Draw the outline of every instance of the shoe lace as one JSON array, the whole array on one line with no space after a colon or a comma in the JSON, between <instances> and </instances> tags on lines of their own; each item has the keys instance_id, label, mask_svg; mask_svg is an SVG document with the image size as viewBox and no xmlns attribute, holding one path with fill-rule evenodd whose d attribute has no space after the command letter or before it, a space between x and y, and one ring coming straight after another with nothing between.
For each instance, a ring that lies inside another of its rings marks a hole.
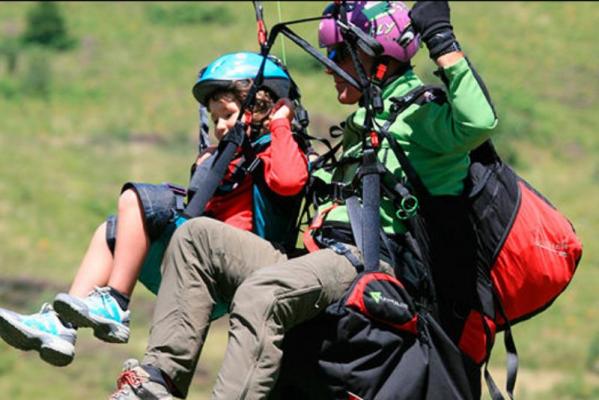
<instances>
[{"instance_id":1,"label":"shoe lace","mask_svg":"<svg viewBox=\"0 0 599 400\"><path fill-rule=\"evenodd\" d=\"M133 388L137 388L142 385L142 381L138 374L133 370L126 370L121 373L117 379L117 393L127 385Z\"/></svg>"},{"instance_id":2,"label":"shoe lace","mask_svg":"<svg viewBox=\"0 0 599 400\"><path fill-rule=\"evenodd\" d=\"M54 312L52 305L48 303L44 303L41 307L39 313L40 314L46 314Z\"/></svg>"},{"instance_id":3,"label":"shoe lace","mask_svg":"<svg viewBox=\"0 0 599 400\"><path fill-rule=\"evenodd\" d=\"M103 300L109 297L110 297L110 288L106 287L100 287L96 286L89 294L88 296L91 297L98 297Z\"/></svg>"},{"instance_id":4,"label":"shoe lace","mask_svg":"<svg viewBox=\"0 0 599 400\"><path fill-rule=\"evenodd\" d=\"M91 301L96 301L100 303L102 307L106 307L112 297L110 294L110 288L106 287L98 287L96 286L88 295L89 300L90 299L95 299Z\"/></svg>"},{"instance_id":5,"label":"shoe lace","mask_svg":"<svg viewBox=\"0 0 599 400\"><path fill-rule=\"evenodd\" d=\"M54 317L56 314L52 306L48 303L44 303L38 313L25 317L24 320L29 321L38 321L42 320L47 321L53 321Z\"/></svg>"}]
</instances>

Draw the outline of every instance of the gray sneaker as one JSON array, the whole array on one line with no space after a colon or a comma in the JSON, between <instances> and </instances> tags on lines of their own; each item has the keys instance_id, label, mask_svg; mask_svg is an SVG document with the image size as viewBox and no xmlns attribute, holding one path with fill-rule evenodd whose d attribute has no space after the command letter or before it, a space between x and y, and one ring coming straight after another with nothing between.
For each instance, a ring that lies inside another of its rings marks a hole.
<instances>
[{"instance_id":1,"label":"gray sneaker","mask_svg":"<svg viewBox=\"0 0 599 400\"><path fill-rule=\"evenodd\" d=\"M75 297L65 293L61 293L57 295L54 301L54 308L64 320L74 324L78 327L88 327L92 328L96 337L104 341L112 343L127 343L129 338L130 332L129 326L130 318L130 310L123 311L110 293L110 288L104 287L102 288L95 288L89 295L84 298Z\"/></svg>"},{"instance_id":2,"label":"gray sneaker","mask_svg":"<svg viewBox=\"0 0 599 400\"><path fill-rule=\"evenodd\" d=\"M117 391L112 394L109 400L173 400L173 398L164 386L156 382L151 381L148 372L142 368L137 360L133 359L129 359L124 363L122 371L117 380Z\"/></svg>"},{"instance_id":3,"label":"gray sneaker","mask_svg":"<svg viewBox=\"0 0 599 400\"><path fill-rule=\"evenodd\" d=\"M31 315L24 315L8 310L0 308L0 336L10 345L24 351L33 350L37 351L43 360L55 366L66 366L74 359L74 349L77 333L75 329L65 327L58 318L56 313L49 304L44 304L39 312Z\"/></svg>"}]
</instances>

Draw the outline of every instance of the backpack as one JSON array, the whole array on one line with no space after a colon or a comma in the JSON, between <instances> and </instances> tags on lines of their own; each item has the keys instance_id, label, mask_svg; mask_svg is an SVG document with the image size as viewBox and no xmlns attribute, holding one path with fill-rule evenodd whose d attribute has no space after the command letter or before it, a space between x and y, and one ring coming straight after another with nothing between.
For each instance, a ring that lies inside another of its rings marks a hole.
<instances>
[{"instance_id":1,"label":"backpack","mask_svg":"<svg viewBox=\"0 0 599 400\"><path fill-rule=\"evenodd\" d=\"M569 220L547 199L499 158L491 142L486 142L470 154L472 161L468 181L469 216L477 237L476 256L476 267L479 272L477 289L480 302L480 310L472 310L468 318L458 346L476 362L487 362L496 331L505 331L506 347L508 351L508 393L512 392L516 377L516 350L511 335L510 326L528 319L547 309L566 288L572 279L582 255L582 244ZM494 398L500 397L485 367L486 378Z\"/></svg>"},{"instance_id":2,"label":"backpack","mask_svg":"<svg viewBox=\"0 0 599 400\"><path fill-rule=\"evenodd\" d=\"M506 389L511 396L515 383L517 368L517 354L510 330L510 326L530 318L547 309L566 288L572 279L582 255L582 245L570 221L541 194L536 190L499 157L490 139L471 152L471 164L464 191L467 216L476 240L474 248L474 261L476 269L476 288L479 306L469 312L457 346L476 363L485 363L485 376L493 398L501 398L501 394L486 369L496 331L505 331L505 344L508 354L508 377ZM424 191L415 171L400 146L391 136L387 135L412 187L416 188L417 196L424 197L423 208L432 203L439 207L439 202L427 202L428 193ZM411 102L418 98L446 98L443 89L424 85L403 97ZM427 230L439 229L439 224L427 224ZM396 113L390 118L395 119L400 113Z\"/></svg>"},{"instance_id":3,"label":"backpack","mask_svg":"<svg viewBox=\"0 0 599 400\"><path fill-rule=\"evenodd\" d=\"M433 316L413 303L412 298L401 281L386 273L375 271L367 271L359 274L343 297L327 307L323 314L296 327L285 335L283 346L283 360L276 386L269 396L270 400L297 400L301 399L320 400L340 399L347 400L411 400L415 399L438 400L454 399L471 400L480 392L480 377L477 366L462 353L446 334Z\"/></svg>"}]
</instances>

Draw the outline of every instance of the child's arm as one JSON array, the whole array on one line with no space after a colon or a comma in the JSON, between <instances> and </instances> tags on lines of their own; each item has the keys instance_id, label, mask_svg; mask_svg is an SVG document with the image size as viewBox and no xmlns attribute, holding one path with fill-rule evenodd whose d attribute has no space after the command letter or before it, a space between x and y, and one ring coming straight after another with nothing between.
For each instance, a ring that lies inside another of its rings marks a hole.
<instances>
[{"instance_id":1,"label":"child's arm","mask_svg":"<svg viewBox=\"0 0 599 400\"><path fill-rule=\"evenodd\" d=\"M285 196L291 196L300 192L307 181L308 176L307 163L307 159L292 136L290 123L294 115L292 103L287 99L281 99L275 105L271 114L271 119L269 127L271 132L271 145L262 153L257 156L262 159L264 166L264 176L266 184L276 193Z\"/></svg>"}]
</instances>

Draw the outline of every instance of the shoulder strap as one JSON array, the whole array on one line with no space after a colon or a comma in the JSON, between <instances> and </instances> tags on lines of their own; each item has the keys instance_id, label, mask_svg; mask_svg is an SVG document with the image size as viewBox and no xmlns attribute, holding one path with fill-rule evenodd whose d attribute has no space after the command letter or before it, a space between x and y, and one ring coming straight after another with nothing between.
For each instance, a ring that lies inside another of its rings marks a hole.
<instances>
[{"instance_id":1,"label":"shoulder strap","mask_svg":"<svg viewBox=\"0 0 599 400\"><path fill-rule=\"evenodd\" d=\"M423 85L416 88L399 98L395 97L390 99L393 103L389 117L379 132L383 138L387 139L407 178L417 195L422 198L426 198L430 197L430 193L420 178L402 147L392 135L388 131L390 127L395 121L400 114L413 104L421 105L431 102L441 103L446 101L446 95L443 89L437 86L427 85Z\"/></svg>"},{"instance_id":2,"label":"shoulder strap","mask_svg":"<svg viewBox=\"0 0 599 400\"><path fill-rule=\"evenodd\" d=\"M219 184L226 173L228 165L233 159L239 146L241 146L246 137L242 123L238 121L232 129L225 135L221 141L215 158L209 168L197 168L191 180L201 183L201 188L195 194L185 209L183 213L186 217L191 218L199 216L203 214L206 204L214 194Z\"/></svg>"},{"instance_id":3,"label":"shoulder strap","mask_svg":"<svg viewBox=\"0 0 599 400\"><path fill-rule=\"evenodd\" d=\"M375 149L367 149L364 153L362 163L358 172L358 177L362 182L361 205L356 195L350 197L346 199L346 206L353 238L363 257L363 265L365 271L376 271L379 269L380 249L381 238L380 237L380 184L381 176L385 171L384 167L378 162Z\"/></svg>"}]
</instances>

